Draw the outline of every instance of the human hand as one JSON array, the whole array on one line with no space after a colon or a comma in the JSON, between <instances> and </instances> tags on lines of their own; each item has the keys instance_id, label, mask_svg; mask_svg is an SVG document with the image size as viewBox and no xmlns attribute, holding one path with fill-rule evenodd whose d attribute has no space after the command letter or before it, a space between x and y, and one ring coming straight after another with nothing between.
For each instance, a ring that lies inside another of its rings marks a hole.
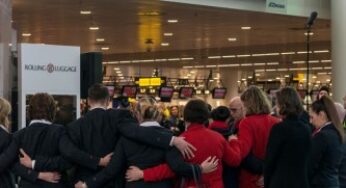
<instances>
[{"instance_id":1,"label":"human hand","mask_svg":"<svg viewBox=\"0 0 346 188\"><path fill-rule=\"evenodd\" d=\"M218 165L218 158L217 160L215 156L213 157L209 156L211 157L209 157L204 161L202 162L200 166L202 171L202 173L208 173L212 172L216 170Z\"/></svg>"},{"instance_id":2,"label":"human hand","mask_svg":"<svg viewBox=\"0 0 346 188\"><path fill-rule=\"evenodd\" d=\"M40 172L38 176L38 179L51 183L58 183L60 181L61 175L57 172Z\"/></svg>"},{"instance_id":3,"label":"human hand","mask_svg":"<svg viewBox=\"0 0 346 188\"><path fill-rule=\"evenodd\" d=\"M126 179L128 182L137 181L141 179L143 179L143 171L137 167L135 166L130 166L128 170L126 172Z\"/></svg>"},{"instance_id":4,"label":"human hand","mask_svg":"<svg viewBox=\"0 0 346 188\"><path fill-rule=\"evenodd\" d=\"M228 137L228 141L237 140L238 140L238 137L235 135L231 135Z\"/></svg>"},{"instance_id":5,"label":"human hand","mask_svg":"<svg viewBox=\"0 0 346 188\"><path fill-rule=\"evenodd\" d=\"M20 150L19 150L22 156L20 156L20 163L24 166L30 169L32 169L32 161L29 155L21 148Z\"/></svg>"},{"instance_id":6,"label":"human hand","mask_svg":"<svg viewBox=\"0 0 346 188\"><path fill-rule=\"evenodd\" d=\"M114 153L110 153L100 159L99 164L99 166L106 167L109 163L113 154Z\"/></svg>"},{"instance_id":7,"label":"human hand","mask_svg":"<svg viewBox=\"0 0 346 188\"><path fill-rule=\"evenodd\" d=\"M193 152L197 150L194 146L187 142L184 137L174 137L173 144L176 148L180 151L184 158L190 159L194 157L194 153Z\"/></svg>"},{"instance_id":8,"label":"human hand","mask_svg":"<svg viewBox=\"0 0 346 188\"><path fill-rule=\"evenodd\" d=\"M75 184L75 188L87 188L87 186L84 182L80 181L79 181Z\"/></svg>"}]
</instances>

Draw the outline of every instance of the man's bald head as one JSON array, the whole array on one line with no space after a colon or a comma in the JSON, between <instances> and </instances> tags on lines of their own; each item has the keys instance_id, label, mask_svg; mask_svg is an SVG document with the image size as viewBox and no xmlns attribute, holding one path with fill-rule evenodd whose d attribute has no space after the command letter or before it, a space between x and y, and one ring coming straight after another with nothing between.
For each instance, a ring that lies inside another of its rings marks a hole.
<instances>
[{"instance_id":1,"label":"man's bald head","mask_svg":"<svg viewBox=\"0 0 346 188\"><path fill-rule=\"evenodd\" d=\"M241 101L240 97L237 96L237 97L232 98L229 103L229 107L231 115L234 119L237 122L244 118L245 117L245 113L242 101Z\"/></svg>"}]
</instances>

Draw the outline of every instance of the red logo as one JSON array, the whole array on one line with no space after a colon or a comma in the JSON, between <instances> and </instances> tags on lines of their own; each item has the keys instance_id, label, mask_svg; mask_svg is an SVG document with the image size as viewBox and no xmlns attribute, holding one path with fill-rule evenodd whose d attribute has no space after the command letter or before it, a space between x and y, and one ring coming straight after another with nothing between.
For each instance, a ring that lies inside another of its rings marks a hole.
<instances>
[{"instance_id":1,"label":"red logo","mask_svg":"<svg viewBox=\"0 0 346 188\"><path fill-rule=\"evenodd\" d=\"M54 72L54 65L50 63L47 65L47 69L48 73L50 73Z\"/></svg>"}]
</instances>

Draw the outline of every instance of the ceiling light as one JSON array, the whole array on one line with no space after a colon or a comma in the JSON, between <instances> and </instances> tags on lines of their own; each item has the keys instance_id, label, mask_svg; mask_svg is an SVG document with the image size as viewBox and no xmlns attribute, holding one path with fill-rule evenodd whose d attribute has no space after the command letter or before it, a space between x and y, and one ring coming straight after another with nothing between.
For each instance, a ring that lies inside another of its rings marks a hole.
<instances>
[{"instance_id":1,"label":"ceiling light","mask_svg":"<svg viewBox=\"0 0 346 188\"><path fill-rule=\"evenodd\" d=\"M180 58L171 58L169 59L167 60L169 61L180 61Z\"/></svg>"},{"instance_id":2,"label":"ceiling light","mask_svg":"<svg viewBox=\"0 0 346 188\"><path fill-rule=\"evenodd\" d=\"M209 56L208 59L220 59L222 57L220 56Z\"/></svg>"},{"instance_id":3,"label":"ceiling light","mask_svg":"<svg viewBox=\"0 0 346 188\"><path fill-rule=\"evenodd\" d=\"M253 54L251 55L255 57L258 56L272 56L279 55L279 53L266 53L262 54Z\"/></svg>"},{"instance_id":4,"label":"ceiling light","mask_svg":"<svg viewBox=\"0 0 346 188\"><path fill-rule=\"evenodd\" d=\"M117 67L115 67L115 68L113 69L117 71L121 69Z\"/></svg>"},{"instance_id":5,"label":"ceiling light","mask_svg":"<svg viewBox=\"0 0 346 188\"><path fill-rule=\"evenodd\" d=\"M327 75L327 72L318 72L317 75Z\"/></svg>"},{"instance_id":6,"label":"ceiling light","mask_svg":"<svg viewBox=\"0 0 346 188\"><path fill-rule=\"evenodd\" d=\"M228 38L228 41L232 42L237 41L237 38Z\"/></svg>"},{"instance_id":7,"label":"ceiling light","mask_svg":"<svg viewBox=\"0 0 346 188\"><path fill-rule=\"evenodd\" d=\"M169 46L171 44L167 43L161 43L161 46Z\"/></svg>"},{"instance_id":8,"label":"ceiling light","mask_svg":"<svg viewBox=\"0 0 346 188\"><path fill-rule=\"evenodd\" d=\"M316 79L318 77L314 75L313 77L312 75L312 79Z\"/></svg>"},{"instance_id":9,"label":"ceiling light","mask_svg":"<svg viewBox=\"0 0 346 188\"><path fill-rule=\"evenodd\" d=\"M225 55L227 56L222 56L222 58L235 58L237 56L233 55Z\"/></svg>"},{"instance_id":10,"label":"ceiling light","mask_svg":"<svg viewBox=\"0 0 346 188\"><path fill-rule=\"evenodd\" d=\"M155 62L162 62L167 61L167 59L155 59Z\"/></svg>"},{"instance_id":11,"label":"ceiling light","mask_svg":"<svg viewBox=\"0 0 346 188\"><path fill-rule=\"evenodd\" d=\"M285 75L285 78L289 78L291 76L289 75Z\"/></svg>"},{"instance_id":12,"label":"ceiling light","mask_svg":"<svg viewBox=\"0 0 346 188\"><path fill-rule=\"evenodd\" d=\"M183 68L188 69L193 68L193 66L183 66Z\"/></svg>"},{"instance_id":13,"label":"ceiling light","mask_svg":"<svg viewBox=\"0 0 346 188\"><path fill-rule=\"evenodd\" d=\"M328 50L318 50L314 51L314 53L328 53L330 51Z\"/></svg>"},{"instance_id":14,"label":"ceiling light","mask_svg":"<svg viewBox=\"0 0 346 188\"><path fill-rule=\"evenodd\" d=\"M255 72L265 72L265 69L256 69Z\"/></svg>"},{"instance_id":15,"label":"ceiling light","mask_svg":"<svg viewBox=\"0 0 346 188\"><path fill-rule=\"evenodd\" d=\"M326 79L326 82L330 82L331 80L330 79Z\"/></svg>"},{"instance_id":16,"label":"ceiling light","mask_svg":"<svg viewBox=\"0 0 346 188\"><path fill-rule=\"evenodd\" d=\"M194 68L204 68L204 66L202 65L197 65L199 66L194 66Z\"/></svg>"},{"instance_id":17,"label":"ceiling light","mask_svg":"<svg viewBox=\"0 0 346 188\"><path fill-rule=\"evenodd\" d=\"M176 19L170 19L166 22L171 23L177 23L179 21Z\"/></svg>"},{"instance_id":18,"label":"ceiling light","mask_svg":"<svg viewBox=\"0 0 346 188\"><path fill-rule=\"evenodd\" d=\"M248 26L244 26L240 28L243 30L250 30L252 28Z\"/></svg>"},{"instance_id":19,"label":"ceiling light","mask_svg":"<svg viewBox=\"0 0 346 188\"><path fill-rule=\"evenodd\" d=\"M8 46L11 47L12 45L12 43L9 43Z\"/></svg>"},{"instance_id":20,"label":"ceiling light","mask_svg":"<svg viewBox=\"0 0 346 188\"><path fill-rule=\"evenodd\" d=\"M108 47L100 47L102 48L100 49L105 51L111 49Z\"/></svg>"},{"instance_id":21,"label":"ceiling light","mask_svg":"<svg viewBox=\"0 0 346 188\"><path fill-rule=\"evenodd\" d=\"M89 15L93 12L86 10L82 10L81 9L80 14L85 15Z\"/></svg>"},{"instance_id":22,"label":"ceiling light","mask_svg":"<svg viewBox=\"0 0 346 188\"><path fill-rule=\"evenodd\" d=\"M194 58L192 57L184 57L186 58L181 58L181 60L186 60L184 61L190 60L194 60Z\"/></svg>"},{"instance_id":23,"label":"ceiling light","mask_svg":"<svg viewBox=\"0 0 346 188\"><path fill-rule=\"evenodd\" d=\"M154 59L147 59L145 60L140 60L140 62L148 63L149 62L154 62Z\"/></svg>"},{"instance_id":24,"label":"ceiling light","mask_svg":"<svg viewBox=\"0 0 346 188\"><path fill-rule=\"evenodd\" d=\"M280 72L288 71L288 68L278 68L277 71L282 71Z\"/></svg>"},{"instance_id":25,"label":"ceiling light","mask_svg":"<svg viewBox=\"0 0 346 188\"><path fill-rule=\"evenodd\" d=\"M315 34L313 32L309 32L310 37L311 36ZM306 32L303 34L306 36L309 34Z\"/></svg>"},{"instance_id":26,"label":"ceiling light","mask_svg":"<svg viewBox=\"0 0 346 188\"><path fill-rule=\"evenodd\" d=\"M272 79L268 79L269 83L270 82L274 81Z\"/></svg>"},{"instance_id":27,"label":"ceiling light","mask_svg":"<svg viewBox=\"0 0 346 188\"><path fill-rule=\"evenodd\" d=\"M238 80L237 82L240 83L242 81Z\"/></svg>"},{"instance_id":28,"label":"ceiling light","mask_svg":"<svg viewBox=\"0 0 346 188\"><path fill-rule=\"evenodd\" d=\"M218 66L216 65L206 65L206 68L216 68Z\"/></svg>"},{"instance_id":29,"label":"ceiling light","mask_svg":"<svg viewBox=\"0 0 346 188\"><path fill-rule=\"evenodd\" d=\"M279 62L268 62L267 65L279 65Z\"/></svg>"},{"instance_id":30,"label":"ceiling light","mask_svg":"<svg viewBox=\"0 0 346 188\"><path fill-rule=\"evenodd\" d=\"M285 52L281 53L281 55L291 55L296 53L294 52Z\"/></svg>"},{"instance_id":31,"label":"ceiling light","mask_svg":"<svg viewBox=\"0 0 346 188\"><path fill-rule=\"evenodd\" d=\"M195 74L197 72L192 70L190 72L191 74Z\"/></svg>"},{"instance_id":32,"label":"ceiling light","mask_svg":"<svg viewBox=\"0 0 346 188\"><path fill-rule=\"evenodd\" d=\"M282 79L280 77L276 77L277 81L278 80Z\"/></svg>"},{"instance_id":33,"label":"ceiling light","mask_svg":"<svg viewBox=\"0 0 346 188\"><path fill-rule=\"evenodd\" d=\"M328 63L332 62L332 60L321 60L322 63Z\"/></svg>"},{"instance_id":34,"label":"ceiling light","mask_svg":"<svg viewBox=\"0 0 346 188\"><path fill-rule=\"evenodd\" d=\"M331 67L324 67L324 70L331 70L333 68Z\"/></svg>"},{"instance_id":35,"label":"ceiling light","mask_svg":"<svg viewBox=\"0 0 346 188\"><path fill-rule=\"evenodd\" d=\"M298 51L297 54L306 54L307 52L308 51ZM312 53L312 51L308 52L310 53Z\"/></svg>"},{"instance_id":36,"label":"ceiling light","mask_svg":"<svg viewBox=\"0 0 346 188\"><path fill-rule=\"evenodd\" d=\"M306 62L304 61L294 61L291 63L296 64L304 64Z\"/></svg>"},{"instance_id":37,"label":"ceiling light","mask_svg":"<svg viewBox=\"0 0 346 188\"><path fill-rule=\"evenodd\" d=\"M91 27L89 27L89 30L96 31L94 30L99 30L99 27L95 26Z\"/></svg>"},{"instance_id":38,"label":"ceiling light","mask_svg":"<svg viewBox=\"0 0 346 188\"><path fill-rule=\"evenodd\" d=\"M248 76L248 79L252 79L253 77L252 76Z\"/></svg>"},{"instance_id":39,"label":"ceiling light","mask_svg":"<svg viewBox=\"0 0 346 188\"><path fill-rule=\"evenodd\" d=\"M265 66L265 63L254 63L254 66Z\"/></svg>"},{"instance_id":40,"label":"ceiling light","mask_svg":"<svg viewBox=\"0 0 346 188\"><path fill-rule=\"evenodd\" d=\"M127 64L132 62L128 60L124 60L119 62L122 64Z\"/></svg>"},{"instance_id":41,"label":"ceiling light","mask_svg":"<svg viewBox=\"0 0 346 188\"><path fill-rule=\"evenodd\" d=\"M165 33L162 35L167 36L173 36L173 33Z\"/></svg>"},{"instance_id":42,"label":"ceiling light","mask_svg":"<svg viewBox=\"0 0 346 188\"><path fill-rule=\"evenodd\" d=\"M237 64L221 64L223 65L218 65L218 67L238 67L241 65Z\"/></svg>"},{"instance_id":43,"label":"ceiling light","mask_svg":"<svg viewBox=\"0 0 346 188\"><path fill-rule=\"evenodd\" d=\"M25 37L30 37L31 35L31 33L22 33L22 36Z\"/></svg>"},{"instance_id":44,"label":"ceiling light","mask_svg":"<svg viewBox=\"0 0 346 188\"><path fill-rule=\"evenodd\" d=\"M247 80L244 78L240 80L245 81Z\"/></svg>"},{"instance_id":45,"label":"ceiling light","mask_svg":"<svg viewBox=\"0 0 346 188\"><path fill-rule=\"evenodd\" d=\"M119 64L119 61L113 61L111 62L104 62L107 64Z\"/></svg>"},{"instance_id":46,"label":"ceiling light","mask_svg":"<svg viewBox=\"0 0 346 188\"><path fill-rule=\"evenodd\" d=\"M323 70L323 67L313 67L310 69L315 70Z\"/></svg>"},{"instance_id":47,"label":"ceiling light","mask_svg":"<svg viewBox=\"0 0 346 188\"><path fill-rule=\"evenodd\" d=\"M251 66L252 66L252 63L245 63L241 64L242 67Z\"/></svg>"},{"instance_id":48,"label":"ceiling light","mask_svg":"<svg viewBox=\"0 0 346 188\"><path fill-rule=\"evenodd\" d=\"M103 38L98 38L97 37L96 42L104 42L106 40Z\"/></svg>"},{"instance_id":49,"label":"ceiling light","mask_svg":"<svg viewBox=\"0 0 346 188\"><path fill-rule=\"evenodd\" d=\"M252 55L247 54L243 54L245 55L237 55L237 57L248 57Z\"/></svg>"},{"instance_id":50,"label":"ceiling light","mask_svg":"<svg viewBox=\"0 0 346 188\"><path fill-rule=\"evenodd\" d=\"M275 72L277 70L275 69L266 69L267 72Z\"/></svg>"},{"instance_id":51,"label":"ceiling light","mask_svg":"<svg viewBox=\"0 0 346 188\"><path fill-rule=\"evenodd\" d=\"M262 75L258 73L256 73L256 74L254 75L258 77Z\"/></svg>"},{"instance_id":52,"label":"ceiling light","mask_svg":"<svg viewBox=\"0 0 346 188\"><path fill-rule=\"evenodd\" d=\"M319 63L319 60L310 60L309 63Z\"/></svg>"}]
</instances>

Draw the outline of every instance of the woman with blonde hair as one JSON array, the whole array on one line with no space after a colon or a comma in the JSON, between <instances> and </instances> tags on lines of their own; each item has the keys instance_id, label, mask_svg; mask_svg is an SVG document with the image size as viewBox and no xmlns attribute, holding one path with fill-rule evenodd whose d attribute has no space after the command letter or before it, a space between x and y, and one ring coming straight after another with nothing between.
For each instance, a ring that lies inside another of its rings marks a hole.
<instances>
[{"instance_id":1,"label":"woman with blonde hair","mask_svg":"<svg viewBox=\"0 0 346 188\"><path fill-rule=\"evenodd\" d=\"M279 122L280 120L270 115L271 110L271 106L264 92L255 86L250 86L241 96L241 100L243 104L246 113L246 117L242 119L239 125L239 131L237 136L240 148L241 158L242 160L252 152L253 156L259 159L264 160L266 151L266 148L270 132L273 125ZM244 169L241 169L239 177L239 188L253 188L262 187L258 183L261 178L261 175L256 175Z\"/></svg>"},{"instance_id":2,"label":"woman with blonde hair","mask_svg":"<svg viewBox=\"0 0 346 188\"><path fill-rule=\"evenodd\" d=\"M13 142L11 136L9 133L9 129L10 125L9 116L11 112L11 107L10 103L6 100L0 97L0 182L1 188L13 188L14 186L10 172L9 173L9 168L15 160L17 155L17 147L14 141Z\"/></svg>"},{"instance_id":3,"label":"woman with blonde hair","mask_svg":"<svg viewBox=\"0 0 346 188\"><path fill-rule=\"evenodd\" d=\"M342 144L345 140L345 136L342 124L336 110L334 102L327 96L322 96L321 98L313 103L311 107L310 116L310 121L316 129L313 133L312 144L310 155L308 172L310 181L310 188L315 188L319 187L328 188L339 188L339 174L338 170L341 162L342 156Z\"/></svg>"}]
</instances>

